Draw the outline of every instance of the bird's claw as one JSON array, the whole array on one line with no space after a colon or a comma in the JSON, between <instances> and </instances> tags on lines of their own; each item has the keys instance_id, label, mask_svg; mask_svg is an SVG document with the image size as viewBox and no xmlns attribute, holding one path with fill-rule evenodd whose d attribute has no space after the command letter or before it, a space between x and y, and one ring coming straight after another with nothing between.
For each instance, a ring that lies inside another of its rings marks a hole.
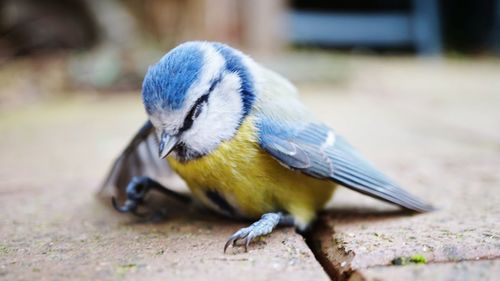
<instances>
[{"instance_id":1,"label":"bird's claw","mask_svg":"<svg viewBox=\"0 0 500 281\"><path fill-rule=\"evenodd\" d=\"M136 216L143 218L148 216L149 212L140 212L138 211L138 207L141 203L133 200L127 199L123 206L118 206L118 204L116 201L115 197L112 197L112 204L115 210L116 210L121 213L126 213L130 212Z\"/></svg>"},{"instance_id":2,"label":"bird's claw","mask_svg":"<svg viewBox=\"0 0 500 281\"><path fill-rule=\"evenodd\" d=\"M260 219L249 226L241 229L236 232L231 236L229 238L224 247L224 254L226 251L230 244L231 245L235 246L238 241L243 240L244 242L245 252L248 252L248 246L255 238L269 234L273 231L273 230L280 222L284 224L289 224L294 221L288 216L283 215L280 211L277 213L267 213L263 215Z\"/></svg>"},{"instance_id":3,"label":"bird's claw","mask_svg":"<svg viewBox=\"0 0 500 281\"><path fill-rule=\"evenodd\" d=\"M118 212L125 213L131 213L139 217L149 217L154 220L160 220L165 217L165 213L161 210L156 210L145 202L145 199L151 190L155 190L165 195L181 201L183 203L187 203L191 202L191 198L185 195L177 193L166 188L159 183L147 177L135 176L130 181L125 190L126 200L123 206L118 206L115 197L112 198L112 205ZM141 209L150 209L146 212L139 212L139 206L142 206Z\"/></svg>"},{"instance_id":4,"label":"bird's claw","mask_svg":"<svg viewBox=\"0 0 500 281\"><path fill-rule=\"evenodd\" d=\"M134 177L129 183L126 189L126 200L123 206L118 206L116 199L112 196L112 204L115 209L119 212L124 213L131 213L136 216L144 218L150 215L150 212L139 212L139 206L144 204L144 199L148 193L151 188L151 179L144 177Z\"/></svg>"},{"instance_id":5,"label":"bird's claw","mask_svg":"<svg viewBox=\"0 0 500 281\"><path fill-rule=\"evenodd\" d=\"M254 238L258 237L254 231L254 227L250 226L250 227L243 228L237 231L237 232L230 236L226 243L224 247L224 254L226 251L230 244L234 247L238 241L243 240L244 244L245 252L248 252L248 247L250 243L254 240Z\"/></svg>"}]
</instances>

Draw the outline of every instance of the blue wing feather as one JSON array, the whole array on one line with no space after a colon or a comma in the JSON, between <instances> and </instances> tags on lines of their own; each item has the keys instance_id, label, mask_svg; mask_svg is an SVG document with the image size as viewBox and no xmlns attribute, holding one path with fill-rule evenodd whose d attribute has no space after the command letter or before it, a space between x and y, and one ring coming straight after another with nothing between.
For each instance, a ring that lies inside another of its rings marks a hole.
<instances>
[{"instance_id":1,"label":"blue wing feather","mask_svg":"<svg viewBox=\"0 0 500 281\"><path fill-rule=\"evenodd\" d=\"M351 189L388 202L399 205L405 208L420 212L432 210L434 208L413 196L393 182L375 168L367 161L350 145L342 138L322 123L311 123L303 125L300 129L294 128L283 123L277 124L265 119L258 123L260 146L269 153L281 163L289 168L302 171L306 174L319 178L332 180ZM331 144L327 142L329 135Z\"/></svg>"}]
</instances>

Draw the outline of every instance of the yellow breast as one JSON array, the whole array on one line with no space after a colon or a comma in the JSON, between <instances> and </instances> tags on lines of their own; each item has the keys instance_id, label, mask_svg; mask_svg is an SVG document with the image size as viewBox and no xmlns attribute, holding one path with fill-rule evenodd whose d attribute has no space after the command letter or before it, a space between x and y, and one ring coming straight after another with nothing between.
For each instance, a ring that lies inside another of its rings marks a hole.
<instances>
[{"instance_id":1,"label":"yellow breast","mask_svg":"<svg viewBox=\"0 0 500 281\"><path fill-rule=\"evenodd\" d=\"M264 213L276 211L284 211L294 215L298 225L307 225L315 216L317 210L321 209L330 198L335 186L332 182L316 179L299 172L291 170L281 165L258 145L255 127L251 119L248 119L241 125L236 135L230 140L222 143L215 151L201 158L182 163L170 156L167 159L172 168L186 181L194 196L207 205L217 210L221 210L221 205L229 205L229 209L233 208L236 214L251 218L258 218ZM214 200L214 193L219 197ZM218 200L224 202L213 202Z\"/></svg>"}]
</instances>

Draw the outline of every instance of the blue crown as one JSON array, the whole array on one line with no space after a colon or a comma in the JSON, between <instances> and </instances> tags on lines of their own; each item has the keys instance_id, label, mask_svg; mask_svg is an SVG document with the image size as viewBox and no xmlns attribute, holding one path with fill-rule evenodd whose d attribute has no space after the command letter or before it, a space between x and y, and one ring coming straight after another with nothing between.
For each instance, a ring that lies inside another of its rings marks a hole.
<instances>
[{"instance_id":1,"label":"blue crown","mask_svg":"<svg viewBox=\"0 0 500 281\"><path fill-rule=\"evenodd\" d=\"M156 64L149 68L144 80L142 94L145 107L148 114L152 113L158 105L162 108L168 108L174 110L182 107L188 90L200 77L204 61L204 54L201 46L202 42L189 42L180 45L169 52ZM237 74L241 81L241 85L240 94L242 95L244 115L248 113L255 98L253 82L253 78L244 64L241 55L229 46L219 43L211 43L214 48L223 56L225 63L224 71L232 72Z\"/></svg>"},{"instance_id":2,"label":"blue crown","mask_svg":"<svg viewBox=\"0 0 500 281\"><path fill-rule=\"evenodd\" d=\"M186 43L175 48L169 52L156 64L149 68L143 82L143 93L142 91L143 100L146 110L150 114L158 104L163 108L177 109L181 107L185 99L185 95L190 87L199 77L202 69L203 61L203 53L198 44L190 43Z\"/></svg>"}]
</instances>

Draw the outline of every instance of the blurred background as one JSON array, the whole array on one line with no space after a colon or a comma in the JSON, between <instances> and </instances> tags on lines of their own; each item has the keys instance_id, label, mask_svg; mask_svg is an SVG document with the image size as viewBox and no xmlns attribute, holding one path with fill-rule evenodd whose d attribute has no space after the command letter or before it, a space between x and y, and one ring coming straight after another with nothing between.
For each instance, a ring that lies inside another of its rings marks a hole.
<instances>
[{"instance_id":1,"label":"blurred background","mask_svg":"<svg viewBox=\"0 0 500 281\"><path fill-rule=\"evenodd\" d=\"M0 109L8 110L20 105L53 96L70 94L76 91L116 92L139 89L145 70L171 48L186 40L211 40L225 42L242 49L295 81L343 82L349 74L344 59L357 56L408 57L447 59L495 59L500 53L500 0L473 1L461 0L341 0L334 1L278 0L273 1L259 0L146 0L142 1L120 0L2 0L0 6Z\"/></svg>"}]
</instances>

